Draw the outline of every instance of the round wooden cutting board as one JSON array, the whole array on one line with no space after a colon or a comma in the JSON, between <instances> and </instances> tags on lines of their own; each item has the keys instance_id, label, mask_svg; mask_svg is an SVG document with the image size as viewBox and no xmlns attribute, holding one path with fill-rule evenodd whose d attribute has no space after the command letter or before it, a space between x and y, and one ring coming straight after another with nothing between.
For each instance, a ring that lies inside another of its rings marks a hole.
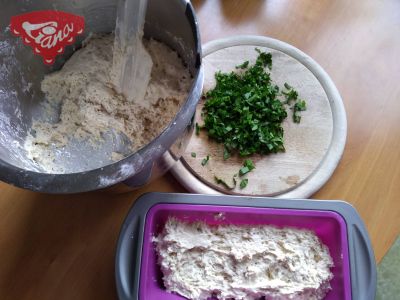
<instances>
[{"instance_id":1,"label":"round wooden cutting board","mask_svg":"<svg viewBox=\"0 0 400 300\"><path fill-rule=\"evenodd\" d=\"M196 193L218 193L298 198L306 198L318 190L329 178L338 164L344 149L347 126L345 111L341 98L333 82L322 68L314 61L299 50L285 43L270 38L254 36L241 36L210 42L203 47L204 56L203 65L205 74L204 91L206 92L215 86L215 76L216 71L229 72L234 71L236 66L248 60L253 64L258 56L255 48L272 53L272 63L271 78L281 89L286 82L298 91L300 100L305 98L308 110L301 112L301 121L298 125L292 121L291 112L288 108L288 116L283 123L285 152L263 156L255 155L250 157L257 167L240 179L248 178L248 186L241 190L238 183L232 191L215 182L215 175L231 185L233 176L242 167L245 157L233 156L227 160L223 160L223 146L208 138L203 129L198 136L194 131L182 159L171 169L174 176L189 190ZM204 103L200 102L197 109L195 123L203 124L201 112ZM208 154L210 158L205 167L200 163ZM196 157L192 157L192 153L196 153Z\"/></svg>"}]
</instances>

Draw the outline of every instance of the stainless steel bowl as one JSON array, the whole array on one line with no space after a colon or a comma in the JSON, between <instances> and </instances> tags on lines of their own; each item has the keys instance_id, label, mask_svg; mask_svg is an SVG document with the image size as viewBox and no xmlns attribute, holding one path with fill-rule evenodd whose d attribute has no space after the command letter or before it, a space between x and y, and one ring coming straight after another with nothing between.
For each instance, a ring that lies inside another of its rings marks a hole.
<instances>
[{"instance_id":1,"label":"stainless steel bowl","mask_svg":"<svg viewBox=\"0 0 400 300\"><path fill-rule=\"evenodd\" d=\"M178 52L188 66L194 79L191 89L185 102L175 117L159 136L138 151L118 162L79 172L71 172L67 174L49 174L44 172L28 159L23 145L39 106L45 97L40 89L40 84L45 74L59 69L75 50L79 48L89 33L101 33L112 32L115 26L116 14L116 1L103 0L55 1L38 0L9 2L2 6L0 13L0 72L0 180L30 190L52 193L73 193L101 189L123 182L131 187L140 187L166 171L181 155L184 150L193 126L192 122L196 107L202 91L203 75L201 68L201 47L198 26L190 1L178 0L149 0L144 35L162 41ZM40 57L34 55L30 47L25 46L20 39L12 35L8 26L12 16L39 10L54 10L54 9L83 16L86 22L84 35L78 38L75 45L68 47L62 56L58 56L53 67L48 67L43 64Z\"/></svg>"}]
</instances>

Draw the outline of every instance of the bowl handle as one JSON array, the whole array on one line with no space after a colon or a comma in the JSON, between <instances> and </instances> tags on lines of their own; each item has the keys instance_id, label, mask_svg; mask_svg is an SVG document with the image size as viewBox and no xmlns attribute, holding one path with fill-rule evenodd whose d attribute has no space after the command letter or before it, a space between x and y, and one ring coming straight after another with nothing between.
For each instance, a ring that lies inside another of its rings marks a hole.
<instances>
[{"instance_id":1,"label":"bowl handle","mask_svg":"<svg viewBox=\"0 0 400 300\"><path fill-rule=\"evenodd\" d=\"M129 237L125 239L120 239L121 242L118 244L116 253L117 253L115 269L116 271L116 282L118 294L118 298L121 300L135 300L138 296L139 276L135 276L135 272L139 272L141 260L141 252L136 246L143 237L140 231L141 223L140 218L136 218L126 227L121 230L121 235L129 235Z\"/></svg>"},{"instance_id":2,"label":"bowl handle","mask_svg":"<svg viewBox=\"0 0 400 300\"><path fill-rule=\"evenodd\" d=\"M366 236L366 230L363 225L361 228L358 224L353 224L351 232L352 238L352 243L350 243L350 251L353 252L353 256L355 259L352 263L355 270L352 275L352 280L357 288L353 290L353 299L375 299L377 275L375 265L375 260L371 244Z\"/></svg>"}]
</instances>

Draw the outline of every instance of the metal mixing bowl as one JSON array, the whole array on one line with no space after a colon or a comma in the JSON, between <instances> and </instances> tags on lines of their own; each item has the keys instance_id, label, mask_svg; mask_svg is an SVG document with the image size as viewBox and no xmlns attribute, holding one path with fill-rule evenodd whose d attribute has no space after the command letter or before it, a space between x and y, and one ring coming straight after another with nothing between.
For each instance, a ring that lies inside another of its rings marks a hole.
<instances>
[{"instance_id":1,"label":"metal mixing bowl","mask_svg":"<svg viewBox=\"0 0 400 300\"><path fill-rule=\"evenodd\" d=\"M57 1L39 0L37 1L10 1L2 6L0 13L0 72L0 180L30 190L52 193L73 193L105 188L123 182L132 187L140 187L166 171L182 154L193 126L192 122L196 106L202 92L203 76L201 68L201 46L197 22L190 2L182 0L149 0L144 31L146 37L151 37L163 42L178 52L189 68L193 78L192 86L185 102L173 120L156 138L136 152L117 162L98 167L96 161L101 153L82 153L86 155L93 155L93 166L88 165L87 170L74 172L72 167L81 165L79 158L65 158L65 163L69 164L71 171L65 174L50 174L43 171L28 158L23 146L25 139L31 128L32 121L37 116L38 108L45 98L39 87L45 75L60 68L76 49L80 48L83 40L91 33L108 33L114 30L116 18L116 1L104 0ZM83 16L85 20L85 34L78 38L73 46L67 47L64 54L57 57L56 62L52 67L45 66L40 57L34 55L32 49L23 44L20 38L13 36L9 30L10 18L13 16L39 10L56 10Z\"/></svg>"}]
</instances>

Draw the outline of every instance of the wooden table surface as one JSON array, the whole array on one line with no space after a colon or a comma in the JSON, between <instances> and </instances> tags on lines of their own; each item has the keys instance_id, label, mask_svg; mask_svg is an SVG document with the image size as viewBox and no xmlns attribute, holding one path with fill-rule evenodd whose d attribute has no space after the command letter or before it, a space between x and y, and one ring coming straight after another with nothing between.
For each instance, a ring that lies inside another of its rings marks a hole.
<instances>
[{"instance_id":1,"label":"wooden table surface","mask_svg":"<svg viewBox=\"0 0 400 300\"><path fill-rule=\"evenodd\" d=\"M206 0L193 2L198 14L203 42L238 34L253 34L269 36L285 41L301 49L321 64L333 79L342 95L347 112L348 122L348 140L342 161L330 181L312 198L321 199L343 199L353 204L358 210L366 224L371 237L377 261L383 257L399 233L400 223L400 2L395 0L321 1ZM4 184L0 184L0 299L116 299L114 279L114 252L120 226L130 206L140 194L151 191L184 192L183 188L168 174L146 187L133 193L120 195L98 192L69 196L46 195L23 190Z\"/></svg>"}]
</instances>

